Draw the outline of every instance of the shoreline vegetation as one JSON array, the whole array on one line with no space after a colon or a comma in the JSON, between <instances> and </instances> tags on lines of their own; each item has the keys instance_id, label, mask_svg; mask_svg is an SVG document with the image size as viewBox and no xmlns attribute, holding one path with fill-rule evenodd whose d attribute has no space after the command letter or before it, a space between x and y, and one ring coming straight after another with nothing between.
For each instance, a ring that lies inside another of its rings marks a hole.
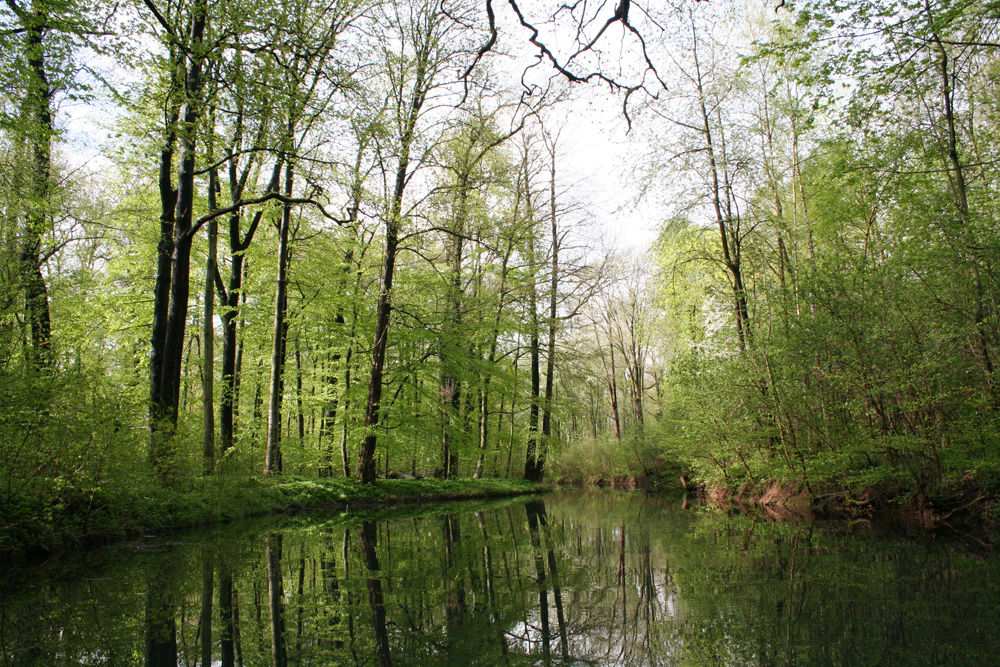
<instances>
[{"instance_id":1,"label":"shoreline vegetation","mask_svg":"<svg viewBox=\"0 0 1000 667\"><path fill-rule=\"evenodd\" d=\"M507 497L540 493L552 488L518 479L379 479L369 485L350 478L324 479L288 477L278 479L257 477L243 478L218 476L209 478L192 478L171 486L151 487L140 493L113 496L97 493L68 502L40 507L7 507L0 529L0 555L9 564L40 559L78 547L111 542L150 533L159 533L222 524L255 517L305 511L337 511L385 510L403 505Z\"/></svg>"},{"instance_id":2,"label":"shoreline vegetation","mask_svg":"<svg viewBox=\"0 0 1000 667\"><path fill-rule=\"evenodd\" d=\"M995 495L971 478L964 479L961 485L939 487L932 492L921 493L908 488L895 488L883 485L860 488L811 486L800 483L785 483L773 480L759 480L757 484L742 483L738 485L710 484L700 483L672 467L655 471L606 473L587 476L564 474L557 477L557 485L665 492L674 492L704 501L708 506L724 512L759 513L774 521L824 520L845 521L852 523L895 525L910 533L926 532L946 529L968 536L984 546L994 547L1000 540L1000 512ZM974 529L976 536L969 535L964 529Z\"/></svg>"},{"instance_id":3,"label":"shoreline vegetation","mask_svg":"<svg viewBox=\"0 0 1000 667\"><path fill-rule=\"evenodd\" d=\"M368 485L351 478L322 479L293 476L278 478L221 476L185 479L172 486L152 486L138 493L108 494L97 493L41 507L5 507L6 516L0 528L0 552L9 563L25 563L84 547L123 540L147 534L207 527L257 517L315 511L384 512L401 506L483 499L495 499L548 492L560 487L593 487L681 494L704 501L707 506L723 512L758 513L773 521L829 519L866 524L892 524L913 533L949 529L964 535L963 527L976 527L976 541L986 547L996 546L998 536L995 498L972 486L947 490L934 496L894 495L887 489L868 488L859 494L846 490L814 491L800 485L772 482L736 488L695 484L684 477L640 473L598 476L585 479L565 476L549 483L534 483L519 479L379 479Z\"/></svg>"}]
</instances>

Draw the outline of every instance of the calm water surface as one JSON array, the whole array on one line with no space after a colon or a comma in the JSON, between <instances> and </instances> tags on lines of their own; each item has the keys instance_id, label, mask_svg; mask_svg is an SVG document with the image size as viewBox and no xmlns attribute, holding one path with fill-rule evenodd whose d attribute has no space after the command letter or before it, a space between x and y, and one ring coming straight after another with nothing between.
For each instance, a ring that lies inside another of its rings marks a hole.
<instances>
[{"instance_id":1,"label":"calm water surface","mask_svg":"<svg viewBox=\"0 0 1000 667\"><path fill-rule=\"evenodd\" d=\"M807 522L797 525L681 508L680 501L633 493L565 492L530 501L435 507L430 513L363 522L344 516L309 515L290 521L237 526L221 531L120 545L4 578L0 592L0 639L4 665L286 666L383 665L1000 665L1000 558L957 543L887 537Z\"/></svg>"}]
</instances>

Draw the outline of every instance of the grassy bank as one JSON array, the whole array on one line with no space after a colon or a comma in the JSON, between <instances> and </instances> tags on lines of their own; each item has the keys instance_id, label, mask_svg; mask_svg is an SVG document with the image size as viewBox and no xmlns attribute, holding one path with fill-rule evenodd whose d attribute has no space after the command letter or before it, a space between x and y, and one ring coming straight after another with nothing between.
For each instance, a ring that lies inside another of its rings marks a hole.
<instances>
[{"instance_id":1,"label":"grassy bank","mask_svg":"<svg viewBox=\"0 0 1000 667\"><path fill-rule=\"evenodd\" d=\"M57 502L23 503L2 508L3 520L0 526L0 557L11 561L42 556L87 544L118 539L144 533L164 531L227 522L243 518L277 513L327 509L366 510L403 504L511 496L541 491L543 487L520 480L496 479L467 479L451 480L427 479L379 480L368 486L351 479L257 478L214 477L186 480L173 486L146 488L136 492L122 491L115 493L96 491L88 495L61 499Z\"/></svg>"}]
</instances>

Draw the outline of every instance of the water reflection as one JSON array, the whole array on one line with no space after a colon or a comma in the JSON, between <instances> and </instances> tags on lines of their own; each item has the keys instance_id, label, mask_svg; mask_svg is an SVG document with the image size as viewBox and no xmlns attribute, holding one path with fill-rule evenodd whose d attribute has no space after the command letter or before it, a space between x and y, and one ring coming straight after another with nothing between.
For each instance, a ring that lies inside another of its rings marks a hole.
<instances>
[{"instance_id":1,"label":"water reflection","mask_svg":"<svg viewBox=\"0 0 1000 667\"><path fill-rule=\"evenodd\" d=\"M783 665L979 665L993 662L1000 646L1000 564L995 556L971 553L953 545L840 534L809 524L794 526L708 512L681 511L679 502L626 493L571 493L490 507L435 508L433 515L356 523L310 517L308 523L276 530L217 533L191 544L144 544L100 552L60 574L35 571L26 583L2 586L0 633L4 665L289 666L310 665Z\"/></svg>"}]
</instances>

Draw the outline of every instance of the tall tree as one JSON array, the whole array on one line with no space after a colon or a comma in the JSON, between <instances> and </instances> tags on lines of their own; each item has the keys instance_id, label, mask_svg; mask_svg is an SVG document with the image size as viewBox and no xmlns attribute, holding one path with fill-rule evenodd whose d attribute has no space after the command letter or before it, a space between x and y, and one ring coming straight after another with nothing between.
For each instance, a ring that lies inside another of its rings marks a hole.
<instances>
[{"instance_id":1,"label":"tall tree","mask_svg":"<svg viewBox=\"0 0 1000 667\"><path fill-rule=\"evenodd\" d=\"M169 472L167 441L177 421L185 329L187 318L191 245L194 233L195 169L198 128L204 108L204 72L209 55L205 40L208 12L207 0L197 0L186 10L166 15L150 1L146 5L160 27L170 59L165 138L160 160L161 233L154 305L153 335L151 345L150 433L149 458L163 475ZM177 184L173 183L173 162L175 149L178 153Z\"/></svg>"},{"instance_id":2,"label":"tall tree","mask_svg":"<svg viewBox=\"0 0 1000 667\"><path fill-rule=\"evenodd\" d=\"M287 344L288 268L291 257L290 241L294 176L298 154L329 109L340 89L347 84L348 79L332 54L341 34L356 17L361 5L357 0L335 0L314 6L312 2L288 2L285 8L288 22L283 48L272 53L280 65L277 70L286 82L284 130L282 142L285 170L283 187L285 199L279 223L278 262L271 354L268 423L264 472L270 474L281 472L281 436L283 381ZM326 27L322 30L310 33L309 28L317 23Z\"/></svg>"},{"instance_id":3,"label":"tall tree","mask_svg":"<svg viewBox=\"0 0 1000 667\"><path fill-rule=\"evenodd\" d=\"M55 104L59 93L86 97L87 91L75 74L81 67L74 60L78 51L85 47L101 52L108 44L102 44L102 12L109 11L100 3L87 7L63 0L6 0L0 11L0 57L2 95L0 99L0 129L20 156L5 182L16 190L16 206L8 209L20 226L14 238L17 248L17 281L23 305L23 319L29 331L29 344L25 356L30 367L47 368L53 365L52 332L48 287L44 272L46 263L53 253L46 240L52 230L59 190L53 164L53 146L57 136Z\"/></svg>"},{"instance_id":4,"label":"tall tree","mask_svg":"<svg viewBox=\"0 0 1000 667\"><path fill-rule=\"evenodd\" d=\"M384 252L377 305L364 425L365 433L360 450L356 476L367 484L375 480L375 452L382 400L384 375L392 306L392 294L400 235L404 222L404 195L416 169L421 166L422 158L417 154L419 125L426 112L425 104L432 93L445 94L448 81L443 80L450 66L454 66L468 50L459 31L471 10L467 3L436 0L417 0L388 8L385 17L388 30L385 45L399 44L401 53L384 52L394 126L392 153L395 159L395 167L388 192L384 221L385 227Z\"/></svg>"}]
</instances>

